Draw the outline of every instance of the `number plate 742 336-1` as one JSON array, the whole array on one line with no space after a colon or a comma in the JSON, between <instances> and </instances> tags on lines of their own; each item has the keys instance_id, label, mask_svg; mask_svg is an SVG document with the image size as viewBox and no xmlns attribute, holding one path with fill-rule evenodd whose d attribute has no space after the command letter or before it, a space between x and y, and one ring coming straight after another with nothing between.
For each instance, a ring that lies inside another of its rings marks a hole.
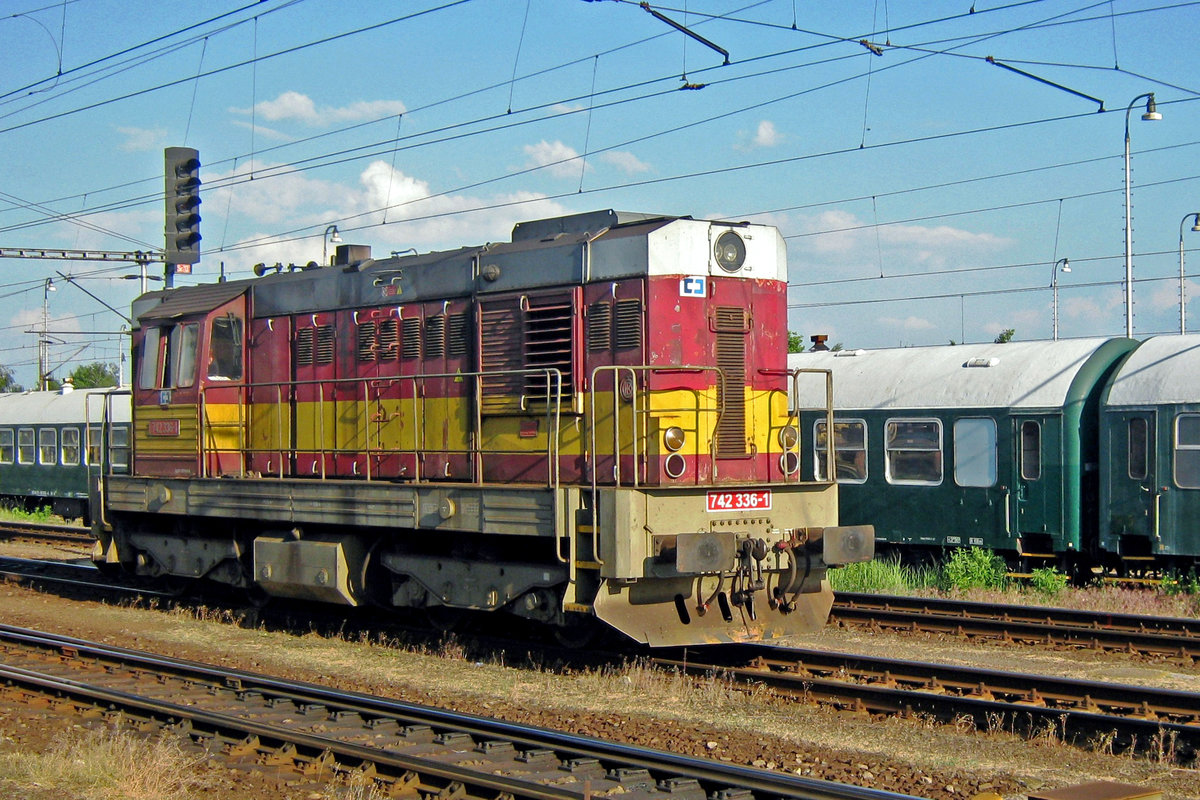
<instances>
[{"instance_id":1,"label":"number plate 742 336-1","mask_svg":"<svg viewBox=\"0 0 1200 800\"><path fill-rule=\"evenodd\" d=\"M770 510L772 498L770 490L739 490L735 491L708 491L707 496L707 512L727 512L748 510L753 511Z\"/></svg>"}]
</instances>

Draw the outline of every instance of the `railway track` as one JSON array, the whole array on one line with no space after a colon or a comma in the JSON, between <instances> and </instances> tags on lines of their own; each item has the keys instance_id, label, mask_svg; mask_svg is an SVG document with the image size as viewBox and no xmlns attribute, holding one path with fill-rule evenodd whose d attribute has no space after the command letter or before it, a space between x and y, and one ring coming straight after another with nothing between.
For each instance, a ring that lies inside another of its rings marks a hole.
<instances>
[{"instance_id":1,"label":"railway track","mask_svg":"<svg viewBox=\"0 0 1200 800\"><path fill-rule=\"evenodd\" d=\"M175 726L206 747L244 765L327 775L366 773L385 791L432 797L581 800L618 794L629 800L706 800L710 798L806 798L810 800L902 800L908 796L688 757L367 696L0 625L0 678L7 692L21 692L31 701L51 694L57 707L94 715L97 710Z\"/></svg>"},{"instance_id":2,"label":"railway track","mask_svg":"<svg viewBox=\"0 0 1200 800\"><path fill-rule=\"evenodd\" d=\"M94 539L89 529L76 525L42 523L20 520L0 520L0 540L16 540L57 544L69 544L90 545Z\"/></svg>"},{"instance_id":3,"label":"railway track","mask_svg":"<svg viewBox=\"0 0 1200 800\"><path fill-rule=\"evenodd\" d=\"M1104 745L1118 751L1151 752L1171 751L1183 764L1193 762L1200 747L1200 694L965 667L759 645L728 645L718 648L661 653L651 661L659 667L697 675L719 673L739 681L768 685L778 691L851 711L891 715L925 715L948 723L969 720L979 729L1009 731L1033 735L1051 731L1061 739L1084 746ZM139 593L148 591L140 586L114 586L89 566L1 559L0 572L23 572L33 580L57 581Z\"/></svg>"},{"instance_id":4,"label":"railway track","mask_svg":"<svg viewBox=\"0 0 1200 800\"><path fill-rule=\"evenodd\" d=\"M976 638L990 638L1031 644L1089 648L1137 653L1150 656L1172 658L1190 665L1200 658L1200 619L1152 617L1139 615L1027 606L1008 606L944 599L849 593L837 593L830 623L851 626L946 633Z\"/></svg>"},{"instance_id":5,"label":"railway track","mask_svg":"<svg viewBox=\"0 0 1200 800\"><path fill-rule=\"evenodd\" d=\"M748 644L727 646L702 653L699 662L693 649L686 658L652 658L653 664L692 675L724 674L741 681L757 682L802 698L858 712L889 715L926 715L944 722L972 721L978 730L1000 730L1031 735L1052 733L1065 741L1087 747L1099 744L1119 752L1153 753L1178 759L1182 763L1194 763L1200 750L1200 693L1082 680L944 664L925 663L849 654Z\"/></svg>"}]
</instances>

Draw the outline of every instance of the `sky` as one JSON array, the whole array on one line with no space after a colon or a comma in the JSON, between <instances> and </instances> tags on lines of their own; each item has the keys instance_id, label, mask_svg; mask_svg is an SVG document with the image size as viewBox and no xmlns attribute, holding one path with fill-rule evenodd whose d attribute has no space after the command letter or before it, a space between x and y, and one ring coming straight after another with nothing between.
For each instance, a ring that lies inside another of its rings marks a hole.
<instances>
[{"instance_id":1,"label":"sky","mask_svg":"<svg viewBox=\"0 0 1200 800\"><path fill-rule=\"evenodd\" d=\"M334 224L344 242L371 245L374 256L507 241L514 222L602 209L774 223L786 238L789 256L789 329L855 349L988 341L1010 327L1018 340L1049 340L1057 282L1059 338L1125 335L1125 129L1130 140L1134 336L1179 332L1179 241L1185 242L1190 331L1200 330L1200 232L1191 232L1200 193L1200 2L1021 0L843 0L668 0L652 9L695 35L694 39L629 0L410 0L404 3L273 0L192 3L137 0L5 0L0 5L0 252L18 248L130 252L163 249L163 148L195 147L202 163L202 260L178 285L251 277L254 264L319 262L333 248L324 234ZM0 359L26 387L37 383L39 333L45 325L54 376L95 361L117 363L128 379L128 306L141 289L136 263L0 258ZM1162 119L1144 122L1145 98L1151 91Z\"/></svg>"}]
</instances>

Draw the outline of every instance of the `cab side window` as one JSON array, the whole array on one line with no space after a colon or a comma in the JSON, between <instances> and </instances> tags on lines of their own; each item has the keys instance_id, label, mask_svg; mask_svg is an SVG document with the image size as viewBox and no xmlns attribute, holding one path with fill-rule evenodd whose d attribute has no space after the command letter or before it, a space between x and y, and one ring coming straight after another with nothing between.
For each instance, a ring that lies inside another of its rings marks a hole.
<instances>
[{"instance_id":1,"label":"cab side window","mask_svg":"<svg viewBox=\"0 0 1200 800\"><path fill-rule=\"evenodd\" d=\"M207 369L207 378L214 380L241 381L243 372L242 357L242 321L231 315L213 320L209 343L209 363Z\"/></svg>"}]
</instances>

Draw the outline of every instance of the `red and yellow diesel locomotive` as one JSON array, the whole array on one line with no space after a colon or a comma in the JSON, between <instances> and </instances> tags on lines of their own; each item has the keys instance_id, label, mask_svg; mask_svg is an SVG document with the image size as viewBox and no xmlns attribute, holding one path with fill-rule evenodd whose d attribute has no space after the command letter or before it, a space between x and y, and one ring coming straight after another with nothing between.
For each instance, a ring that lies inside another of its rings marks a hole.
<instances>
[{"instance_id":1,"label":"red and yellow diesel locomotive","mask_svg":"<svg viewBox=\"0 0 1200 800\"><path fill-rule=\"evenodd\" d=\"M332 265L257 271L259 278L151 292L135 300L132 470L128 475L105 475L95 485L96 562L144 574L206 579L279 597L436 610L506 611L573 633L599 619L637 641L660 645L761 639L810 630L824 624L831 601L826 566L871 558L874 536L869 527L838 528L836 484L800 480L801 433L786 390L799 381L828 382L828 373L788 372L786 358L786 252L779 231L769 226L604 211L517 224L510 242L374 260L362 246L340 246Z\"/></svg>"}]
</instances>

